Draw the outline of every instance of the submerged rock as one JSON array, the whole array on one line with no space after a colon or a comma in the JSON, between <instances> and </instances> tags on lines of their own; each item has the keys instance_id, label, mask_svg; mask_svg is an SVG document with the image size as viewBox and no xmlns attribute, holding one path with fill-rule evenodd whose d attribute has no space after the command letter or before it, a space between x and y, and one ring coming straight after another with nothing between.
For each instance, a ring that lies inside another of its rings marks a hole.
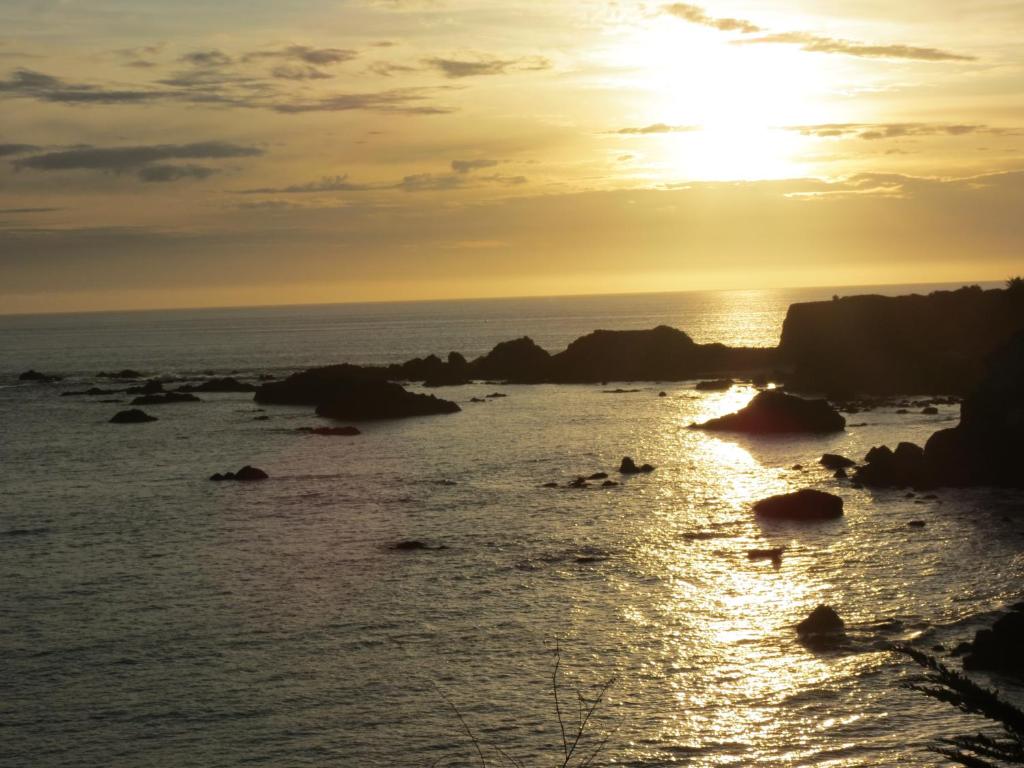
<instances>
[{"instance_id":1,"label":"submerged rock","mask_svg":"<svg viewBox=\"0 0 1024 768\"><path fill-rule=\"evenodd\" d=\"M641 466L637 466L633 459L628 456L622 458L619 469L619 472L623 474L631 474L648 473L653 472L655 468L649 464L644 464Z\"/></svg>"},{"instance_id":2,"label":"submerged rock","mask_svg":"<svg viewBox=\"0 0 1024 768\"><path fill-rule=\"evenodd\" d=\"M825 605L820 605L813 610L809 616L796 625L796 630L799 636L827 635L841 635L845 630L845 623L832 607Z\"/></svg>"},{"instance_id":3,"label":"submerged rock","mask_svg":"<svg viewBox=\"0 0 1024 768\"><path fill-rule=\"evenodd\" d=\"M174 392L169 392L160 394L144 395L135 398L131 401L130 405L149 405L168 404L188 402L201 402L200 398L188 393Z\"/></svg>"},{"instance_id":4,"label":"submerged rock","mask_svg":"<svg viewBox=\"0 0 1024 768\"><path fill-rule=\"evenodd\" d=\"M843 502L842 498L829 493L812 489L803 489L795 492L777 495L756 502L753 507L755 514L768 519L805 521L835 519L843 516Z\"/></svg>"},{"instance_id":5,"label":"submerged rock","mask_svg":"<svg viewBox=\"0 0 1024 768\"><path fill-rule=\"evenodd\" d=\"M740 411L710 420L702 424L693 424L694 428L709 430L733 431L757 434L784 433L824 433L842 431L845 427L845 420L826 400L820 399L809 400L787 394L778 390L768 390L759 393Z\"/></svg>"},{"instance_id":6,"label":"submerged rock","mask_svg":"<svg viewBox=\"0 0 1024 768\"><path fill-rule=\"evenodd\" d=\"M48 375L31 369L20 374L18 378L21 381L32 381L42 383L48 383L62 380L62 377L54 375Z\"/></svg>"},{"instance_id":7,"label":"submerged rock","mask_svg":"<svg viewBox=\"0 0 1024 768\"><path fill-rule=\"evenodd\" d=\"M695 390L706 391L724 391L729 389L733 386L735 382L729 378L723 379L707 380L698 382L695 386Z\"/></svg>"},{"instance_id":8,"label":"submerged rock","mask_svg":"<svg viewBox=\"0 0 1024 768\"><path fill-rule=\"evenodd\" d=\"M129 409L117 413L110 419L110 423L126 424L143 423L159 420L157 418L149 415L139 409Z\"/></svg>"},{"instance_id":9,"label":"submerged rock","mask_svg":"<svg viewBox=\"0 0 1024 768\"><path fill-rule=\"evenodd\" d=\"M323 436L354 436L362 434L360 430L353 426L345 426L341 427L299 427L296 431Z\"/></svg>"},{"instance_id":10,"label":"submerged rock","mask_svg":"<svg viewBox=\"0 0 1024 768\"><path fill-rule=\"evenodd\" d=\"M232 377L217 378L209 379L199 384L190 385L186 384L177 388L176 392L186 393L199 392L222 393L239 393L254 392L258 389L255 385L239 381Z\"/></svg>"}]
</instances>

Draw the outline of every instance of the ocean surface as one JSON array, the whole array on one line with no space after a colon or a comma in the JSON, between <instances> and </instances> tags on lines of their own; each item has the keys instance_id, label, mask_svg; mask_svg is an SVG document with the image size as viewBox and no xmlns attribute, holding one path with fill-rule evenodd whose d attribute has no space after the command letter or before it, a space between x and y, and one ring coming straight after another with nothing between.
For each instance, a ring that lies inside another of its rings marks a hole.
<instances>
[{"instance_id":1,"label":"ocean surface","mask_svg":"<svg viewBox=\"0 0 1024 768\"><path fill-rule=\"evenodd\" d=\"M591 766L929 766L943 763L924 748L936 738L979 730L980 722L901 687L917 669L885 649L895 639L950 648L1024 595L1024 524L1019 493L941 490L936 498L852 489L816 464L824 451L860 458L873 444L923 440L959 419L957 406L940 406L938 415L898 414L889 407L851 416L847 432L827 437L752 438L690 431L689 423L737 409L755 392L744 383L727 392L697 392L689 382L594 386L471 385L434 391L463 405L459 414L366 424L358 437L319 437L296 429L325 423L305 407L258 407L249 394L200 394L202 402L146 407L159 421L138 426L107 423L128 398L59 397L61 391L118 385L95 374L130 367L161 378L255 377L335 362L382 363L457 349L471 358L505 339L528 335L553 352L588 331L674 325L702 342L773 346L789 303L866 291L847 288L542 299L0 317L0 767L480 766L473 734L488 765L507 765L497 748L528 766L562 765L564 756L552 681L557 646L561 718L572 736L579 722L579 699L613 679L587 727L573 766L604 744ZM766 495L802 487L827 489L845 498L846 517L815 526L756 522L749 505ZM828 652L799 644L792 626L820 603L833 604L848 622L849 642ZM576 475L615 471L624 454L658 468L613 487L565 488ZM210 483L208 476L246 464L265 468L271 480L255 484ZM746 559L748 548L786 546L781 566ZM28 367L67 378L51 385L16 381ZM935 286L888 286L871 292L899 294ZM423 540L429 550L395 550L402 540ZM981 681L1021 695L1008 681L980 676ZM508 397L469 403L497 390Z\"/></svg>"}]
</instances>

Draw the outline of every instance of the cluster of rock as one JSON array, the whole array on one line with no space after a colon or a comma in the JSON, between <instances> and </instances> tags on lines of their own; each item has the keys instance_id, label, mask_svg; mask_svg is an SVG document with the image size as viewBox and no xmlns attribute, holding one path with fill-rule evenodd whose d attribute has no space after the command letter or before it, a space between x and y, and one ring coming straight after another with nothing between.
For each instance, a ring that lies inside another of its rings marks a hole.
<instances>
[{"instance_id":1,"label":"cluster of rock","mask_svg":"<svg viewBox=\"0 0 1024 768\"><path fill-rule=\"evenodd\" d=\"M601 487L612 487L617 486L621 483L610 479L607 472L600 471L587 476L580 475L568 483L569 488L588 488L590 482L601 481ZM654 471L656 467L647 463L638 466L630 456L622 457L618 472L623 475L646 474ZM554 482L543 483L543 488L558 488L560 483Z\"/></svg>"},{"instance_id":2,"label":"cluster of rock","mask_svg":"<svg viewBox=\"0 0 1024 768\"><path fill-rule=\"evenodd\" d=\"M266 404L315 406L317 415L327 418L354 421L388 419L439 414L455 413L461 410L456 403L428 395L413 393L396 383L379 380L352 377L352 366L340 365L312 369L294 374L283 381L266 383L257 390L254 396L256 402Z\"/></svg>"},{"instance_id":3,"label":"cluster of rock","mask_svg":"<svg viewBox=\"0 0 1024 768\"><path fill-rule=\"evenodd\" d=\"M242 468L235 472L215 473L209 479L212 481L231 481L248 482L264 480L270 477L264 470L245 464Z\"/></svg>"},{"instance_id":4,"label":"cluster of rock","mask_svg":"<svg viewBox=\"0 0 1024 768\"><path fill-rule=\"evenodd\" d=\"M963 665L966 670L987 670L1003 672L1024 676L1024 603L1018 603L1011 607L1010 611L995 621L991 629L984 629L977 632L972 642L962 644L954 651L958 655L964 654Z\"/></svg>"},{"instance_id":5,"label":"cluster of rock","mask_svg":"<svg viewBox=\"0 0 1024 768\"><path fill-rule=\"evenodd\" d=\"M958 487L984 485L1024 488L1024 346L1024 333L1020 333L992 357L988 373L973 393L962 402L960 423L956 427L935 432L922 447L908 442L900 443L894 451L885 446L872 449L866 457L866 465L853 474L854 481L870 487L904 487L929 488L943 486Z\"/></svg>"}]
</instances>

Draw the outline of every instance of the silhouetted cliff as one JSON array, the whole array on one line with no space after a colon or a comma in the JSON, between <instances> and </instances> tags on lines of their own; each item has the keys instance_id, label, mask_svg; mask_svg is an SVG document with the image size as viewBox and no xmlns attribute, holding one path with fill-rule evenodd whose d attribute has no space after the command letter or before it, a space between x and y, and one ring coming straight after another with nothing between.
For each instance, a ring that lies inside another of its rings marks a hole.
<instances>
[{"instance_id":1,"label":"silhouetted cliff","mask_svg":"<svg viewBox=\"0 0 1024 768\"><path fill-rule=\"evenodd\" d=\"M1024 302L1019 291L968 289L895 297L868 295L839 298L832 301L792 304L783 326L780 351L785 362L794 368L792 383L797 388L834 393L969 393L982 381L988 356L1024 326Z\"/></svg>"}]
</instances>

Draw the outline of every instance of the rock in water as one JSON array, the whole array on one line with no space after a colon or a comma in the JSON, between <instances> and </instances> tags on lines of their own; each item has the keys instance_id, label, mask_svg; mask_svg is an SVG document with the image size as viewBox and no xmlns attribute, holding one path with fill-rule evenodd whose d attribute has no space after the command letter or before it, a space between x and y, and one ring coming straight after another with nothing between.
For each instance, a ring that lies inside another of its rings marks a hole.
<instances>
[{"instance_id":1,"label":"rock in water","mask_svg":"<svg viewBox=\"0 0 1024 768\"><path fill-rule=\"evenodd\" d=\"M996 620L992 628L978 631L964 659L964 668L968 670L993 670L1012 673L1018 675L1024 675L1024 611L1016 605L1013 610Z\"/></svg>"},{"instance_id":2,"label":"rock in water","mask_svg":"<svg viewBox=\"0 0 1024 768\"><path fill-rule=\"evenodd\" d=\"M241 382L232 377L217 378L209 379L199 384L190 385L188 384L178 387L176 391L184 393L199 392L224 393L235 393L256 392L257 386L247 383Z\"/></svg>"},{"instance_id":3,"label":"rock in water","mask_svg":"<svg viewBox=\"0 0 1024 768\"><path fill-rule=\"evenodd\" d=\"M631 474L648 473L654 471L655 468L649 464L645 464L641 466L637 466L633 459L627 456L622 459L620 466L619 472L623 474Z\"/></svg>"},{"instance_id":4,"label":"rock in water","mask_svg":"<svg viewBox=\"0 0 1024 768\"><path fill-rule=\"evenodd\" d=\"M695 386L695 389L701 391L724 391L730 389L735 382L731 379L718 379L714 380L699 381Z\"/></svg>"},{"instance_id":5,"label":"rock in water","mask_svg":"<svg viewBox=\"0 0 1024 768\"><path fill-rule=\"evenodd\" d=\"M210 477L210 481L223 481L230 480L246 482L268 479L269 475L264 471L258 468L248 465L246 465L236 472L216 473Z\"/></svg>"},{"instance_id":6,"label":"rock in water","mask_svg":"<svg viewBox=\"0 0 1024 768\"><path fill-rule=\"evenodd\" d=\"M22 381L33 381L42 383L46 383L60 381L62 377L53 375L49 375L38 372L34 370L29 370L20 374L18 378Z\"/></svg>"},{"instance_id":7,"label":"rock in water","mask_svg":"<svg viewBox=\"0 0 1024 768\"><path fill-rule=\"evenodd\" d=\"M299 427L297 431L323 436L356 436L361 434L360 430L353 426L344 426L340 427Z\"/></svg>"},{"instance_id":8,"label":"rock in water","mask_svg":"<svg viewBox=\"0 0 1024 768\"><path fill-rule=\"evenodd\" d=\"M328 418L353 421L401 418L459 412L461 408L455 403L429 395L411 393L396 383L367 381L369 382L353 382L339 394L318 406L316 410L317 415Z\"/></svg>"},{"instance_id":9,"label":"rock in water","mask_svg":"<svg viewBox=\"0 0 1024 768\"><path fill-rule=\"evenodd\" d=\"M710 420L702 424L691 425L699 429L743 432L757 434L786 433L825 433L845 430L845 419L826 400L801 398L776 390L768 390L759 393L740 411Z\"/></svg>"},{"instance_id":10,"label":"rock in water","mask_svg":"<svg viewBox=\"0 0 1024 768\"><path fill-rule=\"evenodd\" d=\"M796 629L799 636L818 635L838 635L844 633L845 623L834 609L826 605L818 605L807 618L797 624Z\"/></svg>"},{"instance_id":11,"label":"rock in water","mask_svg":"<svg viewBox=\"0 0 1024 768\"><path fill-rule=\"evenodd\" d=\"M812 489L803 489L796 492L777 495L756 502L753 507L756 515L770 519L804 521L834 519L843 516L843 499L835 495Z\"/></svg>"},{"instance_id":12,"label":"rock in water","mask_svg":"<svg viewBox=\"0 0 1024 768\"><path fill-rule=\"evenodd\" d=\"M144 423L159 420L147 414L143 411L139 409L131 409L129 410L121 411L116 414L110 419L110 423L128 424L131 423Z\"/></svg>"},{"instance_id":13,"label":"rock in water","mask_svg":"<svg viewBox=\"0 0 1024 768\"><path fill-rule=\"evenodd\" d=\"M200 398L192 394L175 392L169 392L146 395L142 395L135 398L131 401L130 405L152 405L167 404L187 402L201 402Z\"/></svg>"},{"instance_id":14,"label":"rock in water","mask_svg":"<svg viewBox=\"0 0 1024 768\"><path fill-rule=\"evenodd\" d=\"M818 462L827 469L836 470L848 468L854 466L856 462L846 457L836 454L825 453Z\"/></svg>"}]
</instances>

